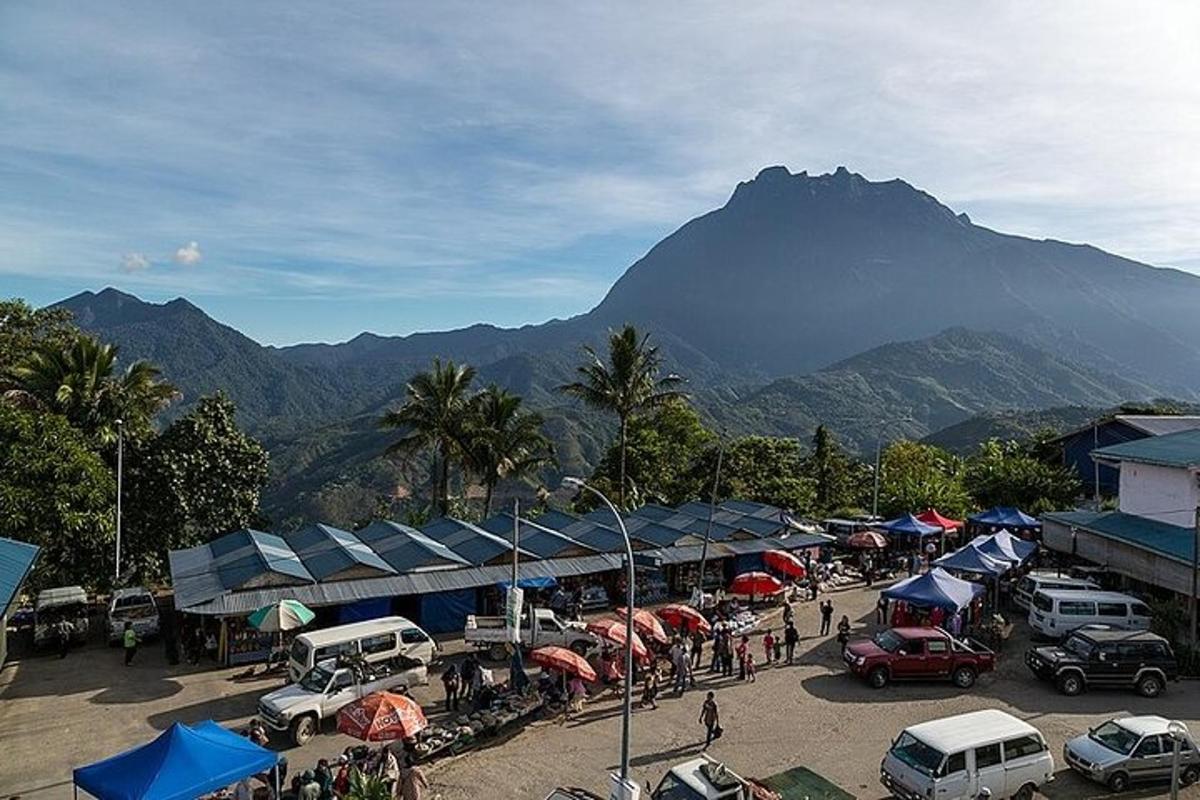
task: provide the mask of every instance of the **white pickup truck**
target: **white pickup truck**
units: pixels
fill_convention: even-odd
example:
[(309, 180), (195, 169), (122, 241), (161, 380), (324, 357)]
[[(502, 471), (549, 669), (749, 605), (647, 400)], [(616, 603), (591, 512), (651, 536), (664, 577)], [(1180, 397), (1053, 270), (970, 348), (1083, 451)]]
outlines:
[(649, 792), (649, 800), (802, 800), (854, 800), (853, 796), (821, 777), (802, 767), (793, 768), (764, 779), (753, 779), (742, 777), (726, 766), (704, 754), (697, 758), (672, 766), (655, 789)]
[[(599, 643), (599, 638), (587, 632), (584, 624), (562, 620), (552, 609), (533, 609), (532, 626), (529, 611), (521, 616), (520, 641), (523, 648), (534, 648), (544, 646), (555, 646), (566, 647), (582, 655)], [(496, 660), (506, 659), (508, 638), (505, 618), (468, 615), (464, 635), (465, 642), (482, 649), (488, 649), (490, 657)]]
[(258, 717), (273, 731), (288, 732), (294, 744), (302, 746), (320, 731), (323, 720), (334, 718), (341, 708), (360, 698), (377, 691), (393, 691), (427, 683), (428, 679), (426, 665), (418, 663), (408, 668), (396, 668), (389, 665), (372, 665), (372, 670), (359, 678), (360, 670), (340, 663), (334, 659), (328, 659), (313, 667), (296, 682), (262, 696), (258, 704)]

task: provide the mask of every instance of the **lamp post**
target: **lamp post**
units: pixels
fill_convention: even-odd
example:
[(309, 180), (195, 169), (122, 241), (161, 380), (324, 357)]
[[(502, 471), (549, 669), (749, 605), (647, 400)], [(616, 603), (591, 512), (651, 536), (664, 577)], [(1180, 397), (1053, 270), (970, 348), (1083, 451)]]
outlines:
[(605, 495), (578, 477), (564, 477), (563, 484), (576, 490), (589, 492), (602, 501), (612, 514), (623, 537), (626, 557), (626, 637), (624, 659), (624, 695), (622, 721), (622, 734), (619, 779), (615, 782), (610, 795), (610, 800), (636, 800), (640, 794), (640, 786), (629, 779), (629, 758), (633, 684), (633, 620), (635, 604), (634, 589), (635, 574), (631, 541), (620, 513)]
[(1180, 758), (1182, 741), (1188, 733), (1188, 727), (1176, 719), (1168, 723), (1167, 729), (1172, 739), (1173, 746), (1172, 755), (1171, 787), (1170, 796), (1171, 800), (1177, 800), (1180, 777)]
[(118, 438), (117, 457), (116, 494), (116, 522), (115, 527), (116, 531), (115, 546), (115, 570), (114, 585), (119, 585), (121, 576), (121, 542), (122, 508), (123, 456), (123, 420), (118, 418), (115, 422), (117, 429)]

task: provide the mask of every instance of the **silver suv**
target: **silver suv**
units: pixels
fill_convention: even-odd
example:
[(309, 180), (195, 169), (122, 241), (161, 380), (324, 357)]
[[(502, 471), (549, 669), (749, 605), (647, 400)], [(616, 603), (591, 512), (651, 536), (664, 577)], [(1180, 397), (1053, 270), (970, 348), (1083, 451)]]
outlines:
[[(1064, 759), (1070, 767), (1093, 781), (1105, 784), (1114, 791), (1121, 792), (1134, 783), (1171, 780), (1175, 740), (1169, 728), (1170, 722), (1161, 716), (1137, 716), (1110, 720), (1067, 742), (1064, 746)], [(1179, 745), (1180, 755), (1180, 782), (1185, 786), (1200, 780), (1200, 755), (1186, 727), (1181, 725)]]

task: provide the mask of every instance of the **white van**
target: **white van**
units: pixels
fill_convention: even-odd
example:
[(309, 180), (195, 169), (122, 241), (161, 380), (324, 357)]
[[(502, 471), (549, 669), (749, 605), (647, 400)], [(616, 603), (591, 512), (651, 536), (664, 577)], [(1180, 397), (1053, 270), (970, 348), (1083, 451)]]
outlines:
[(905, 729), (893, 743), (881, 765), (881, 782), (894, 796), (907, 800), (975, 800), (986, 787), (994, 799), (1011, 798), (1029, 800), (1037, 789), (1053, 779), (1054, 761), (1042, 734), (1032, 726), (1002, 711), (990, 709), (925, 722)]
[(1063, 575), (1051, 570), (1040, 570), (1030, 572), (1019, 580), (1013, 590), (1012, 597), (1014, 604), (1023, 610), (1028, 611), (1035, 593), (1042, 590), (1085, 591), (1083, 590), (1100, 591), (1100, 586), (1091, 580)]
[(139, 638), (144, 639), (159, 634), (160, 620), (154, 595), (147, 589), (142, 587), (116, 589), (111, 597), (108, 609), (107, 629), (109, 644), (118, 644), (122, 641), (125, 623), (129, 622)]
[(296, 682), (318, 662), (345, 654), (360, 654), (371, 664), (403, 656), (428, 666), (432, 664), (436, 649), (435, 642), (424, 630), (406, 618), (395, 616), (343, 625), (305, 633), (296, 637), (289, 652), (289, 678)]
[(1034, 593), (1028, 619), (1030, 625), (1036, 633), (1054, 639), (1060, 639), (1084, 625), (1101, 625), (1120, 630), (1149, 630), (1151, 623), (1151, 611), (1143, 602), (1125, 594), (1101, 591), (1044, 590)]

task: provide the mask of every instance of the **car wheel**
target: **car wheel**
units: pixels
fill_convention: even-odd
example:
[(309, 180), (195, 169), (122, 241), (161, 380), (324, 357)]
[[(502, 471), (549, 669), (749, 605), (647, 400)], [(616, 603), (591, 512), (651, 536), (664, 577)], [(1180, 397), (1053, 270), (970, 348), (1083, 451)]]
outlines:
[(578, 655), (585, 656), (589, 649), (589, 644), (583, 640), (577, 640), (570, 645), (570, 649)]
[(1180, 781), (1181, 785), (1188, 786), (1200, 781), (1200, 766), (1192, 765), (1183, 769), (1180, 775)]
[(491, 660), (501, 662), (507, 660), (508, 656), (508, 650), (505, 644), (496, 643), (491, 645), (488, 650), (488, 655)]
[(1021, 787), (1012, 797), (1012, 800), (1032, 800), (1036, 790), (1035, 785), (1028, 783)]
[(1116, 772), (1108, 780), (1107, 784), (1110, 790), (1114, 792), (1123, 792), (1129, 787), (1129, 777), (1127, 773), (1123, 772)]
[(952, 677), (953, 683), (958, 687), (962, 689), (968, 689), (976, 682), (976, 673), (972, 668), (964, 666), (955, 670)]
[(294, 743), (298, 746), (303, 746), (309, 742), (317, 733), (317, 726), (316, 719), (312, 716), (306, 714), (293, 722), (291, 726), (291, 736)]
[(1074, 696), (1079, 694), (1083, 691), (1084, 683), (1081, 676), (1073, 671), (1060, 677), (1058, 681), (1058, 688), (1061, 693), (1068, 696)]
[(877, 667), (870, 672), (867, 679), (868, 683), (872, 688), (879, 689), (884, 687), (888, 684), (889, 677), (886, 669), (882, 667)]
[(1136, 687), (1138, 693), (1147, 698), (1153, 698), (1162, 693), (1164, 687), (1161, 679), (1155, 675), (1145, 675), (1137, 682)]

